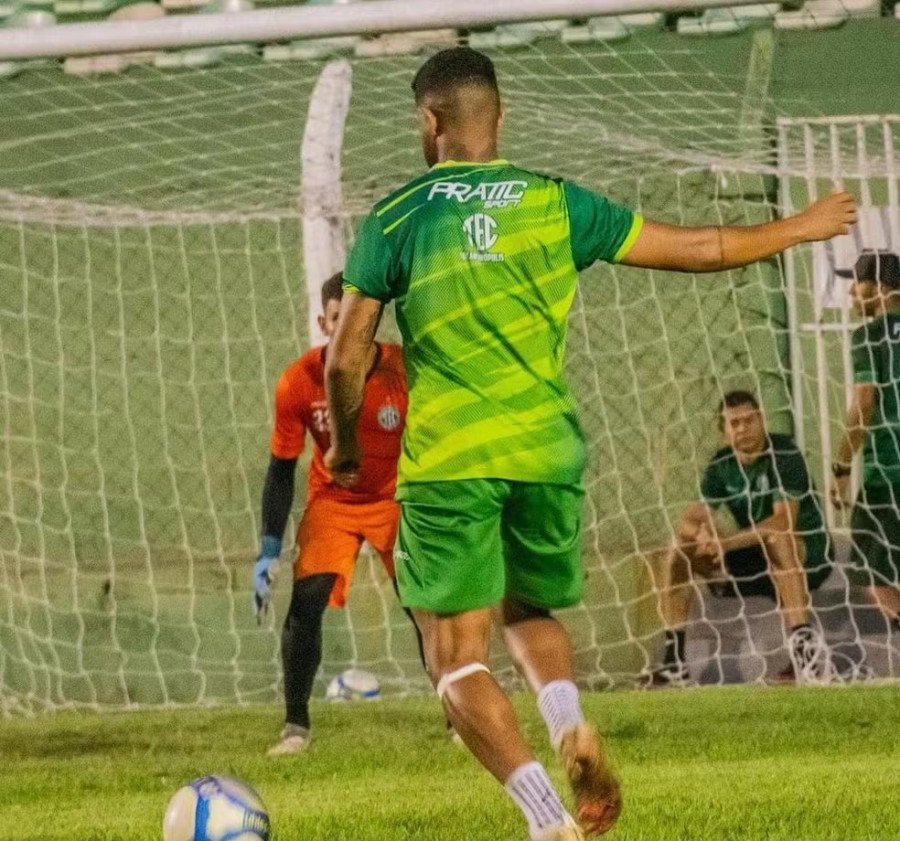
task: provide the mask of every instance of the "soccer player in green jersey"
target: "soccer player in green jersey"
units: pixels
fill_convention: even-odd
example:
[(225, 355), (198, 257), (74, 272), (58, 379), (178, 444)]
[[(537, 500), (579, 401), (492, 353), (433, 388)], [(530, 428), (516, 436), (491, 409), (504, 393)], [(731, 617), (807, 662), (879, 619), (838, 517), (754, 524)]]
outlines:
[(853, 456), (864, 445), (861, 490), (854, 506), (851, 521), (854, 562), (863, 572), (868, 595), (896, 631), (900, 632), (900, 256), (887, 251), (866, 250), (861, 253), (852, 272), (838, 274), (854, 277), (851, 293), (858, 313), (872, 319), (855, 330), (852, 336), (852, 353), (854, 392), (833, 469), (832, 499), (839, 508), (846, 504)]
[[(850, 195), (829, 196), (797, 216), (752, 227), (683, 228), (655, 223), (569, 182), (525, 170), (497, 156), (503, 114), (494, 66), (486, 56), (465, 47), (435, 53), (419, 70), (413, 82), (424, 156), (430, 169), (378, 203), (363, 222), (345, 270), (346, 290), (325, 373), (332, 433), (327, 462), (336, 481), (353, 485), (362, 458), (355, 430), (371, 343), (385, 302), (395, 299), (409, 386), (410, 403), (399, 466), (400, 523), (395, 557), (402, 602), (412, 609), (423, 635), (430, 673), (449, 716), (466, 745), (504, 787), (523, 812), (534, 841), (570, 841), (609, 830), (621, 810), (619, 788), (594, 729), (584, 722), (575, 685), (570, 639), (550, 611), (578, 603), (582, 592), (580, 538), (585, 444), (563, 373), (567, 317), (581, 270), (598, 260), (663, 269), (714, 271), (746, 265), (801, 242), (828, 238), (845, 231), (857, 213)], [(538, 694), (538, 704), (574, 789), (579, 828), (565, 810), (544, 769), (524, 739), (511, 704), (487, 667), (492, 606), (500, 604), (506, 642), (523, 675)]]
[[(819, 502), (803, 456), (790, 436), (768, 432), (756, 396), (740, 390), (726, 393), (719, 408), (719, 423), (725, 445), (714, 454), (704, 473), (701, 488), (703, 500), (687, 507), (681, 514), (664, 569), (660, 598), (666, 636), (662, 665), (647, 676), (650, 686), (683, 685), (690, 680), (685, 654), (686, 629), (696, 589), (694, 578), (706, 580), (711, 590), (720, 596), (763, 595), (777, 600), (787, 632), (790, 663), (778, 678), (800, 682), (819, 682), (830, 675), (830, 658), (820, 632), (810, 624), (810, 591), (819, 588), (831, 570), (830, 547)], [(731, 534), (719, 532), (712, 511), (724, 505), (739, 529)]]

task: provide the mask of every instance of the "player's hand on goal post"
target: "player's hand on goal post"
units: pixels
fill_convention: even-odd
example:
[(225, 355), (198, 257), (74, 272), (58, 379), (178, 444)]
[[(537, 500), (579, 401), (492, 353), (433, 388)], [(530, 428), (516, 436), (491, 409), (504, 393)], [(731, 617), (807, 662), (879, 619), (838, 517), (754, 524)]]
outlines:
[(828, 240), (836, 236), (847, 234), (850, 228), (857, 220), (857, 209), (855, 201), (849, 193), (842, 191), (833, 193), (812, 203), (798, 215), (804, 224), (804, 239), (809, 242)]

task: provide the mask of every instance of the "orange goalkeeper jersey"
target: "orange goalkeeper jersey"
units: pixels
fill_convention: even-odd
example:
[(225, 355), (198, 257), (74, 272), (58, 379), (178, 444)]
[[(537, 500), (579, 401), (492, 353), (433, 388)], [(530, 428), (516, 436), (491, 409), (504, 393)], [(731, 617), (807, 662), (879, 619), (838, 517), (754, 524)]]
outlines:
[(271, 454), (277, 458), (292, 459), (303, 453), (306, 430), (310, 433), (316, 445), (309, 472), (307, 502), (319, 496), (342, 502), (361, 503), (393, 498), (396, 486), (397, 467), (408, 404), (406, 380), (400, 347), (392, 344), (377, 344), (375, 362), (367, 377), (358, 425), (358, 434), (363, 453), (359, 483), (349, 490), (335, 485), (324, 463), (324, 455), (330, 445), (329, 422), (324, 383), (325, 347), (312, 348), (284, 371), (275, 390), (276, 419), (271, 441)]

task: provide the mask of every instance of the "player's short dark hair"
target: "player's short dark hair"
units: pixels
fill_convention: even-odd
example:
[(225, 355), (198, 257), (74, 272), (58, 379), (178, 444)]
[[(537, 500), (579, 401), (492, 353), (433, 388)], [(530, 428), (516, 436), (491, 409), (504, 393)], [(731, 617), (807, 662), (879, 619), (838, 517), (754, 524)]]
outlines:
[(341, 301), (343, 296), (343, 277), (342, 272), (338, 272), (330, 277), (322, 284), (321, 293), (322, 311), (325, 312), (328, 302), (332, 300)]
[(724, 394), (718, 409), (718, 415), (720, 418), (726, 408), (734, 408), (740, 406), (748, 405), (752, 406), (755, 410), (759, 410), (760, 406), (757, 398), (752, 392), (744, 390), (733, 390)]
[(835, 275), (857, 280), (874, 282), (890, 290), (896, 291), (900, 289), (900, 255), (887, 250), (873, 249), (864, 249), (860, 253), (853, 269), (835, 269)]
[(489, 57), (469, 47), (453, 47), (441, 51), (432, 56), (420, 67), (413, 80), (412, 87), (416, 104), (420, 103), (428, 95), (446, 96), (458, 87), (469, 85), (481, 85), (489, 88), (499, 95), (499, 90), (494, 65)]

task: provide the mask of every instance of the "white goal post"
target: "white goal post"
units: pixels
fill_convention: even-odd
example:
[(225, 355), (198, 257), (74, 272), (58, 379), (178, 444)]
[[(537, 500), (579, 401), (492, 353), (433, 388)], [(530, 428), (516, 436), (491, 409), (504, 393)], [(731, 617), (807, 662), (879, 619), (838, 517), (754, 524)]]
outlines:
[(323, 70), (312, 93), (301, 146), (301, 175), (300, 196), (302, 208), (302, 241), (308, 303), (308, 320), (310, 345), (322, 344), (325, 338), (319, 327), (317, 317), (321, 308), (319, 297), (323, 282), (343, 268), (346, 248), (344, 235), (345, 215), (343, 208), (341, 160), (344, 127), (350, 102), (352, 79), (352, 66), (347, 60), (330, 62)]

